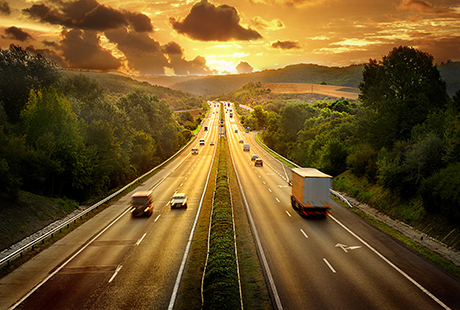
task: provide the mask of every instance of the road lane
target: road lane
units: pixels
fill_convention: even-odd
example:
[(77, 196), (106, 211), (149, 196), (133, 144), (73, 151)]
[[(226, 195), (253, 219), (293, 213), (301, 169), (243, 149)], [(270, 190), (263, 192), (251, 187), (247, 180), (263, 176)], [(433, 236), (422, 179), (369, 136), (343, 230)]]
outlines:
[[(229, 142), (238, 174), (250, 209), (281, 300), (282, 307), (286, 309), (419, 309), (443, 309), (443, 302), (452, 309), (460, 308), (459, 297), (452, 292), (460, 292), (459, 282), (434, 266), (426, 266), (427, 262), (418, 255), (382, 233), (337, 203), (332, 204), (332, 216), (320, 219), (306, 219), (299, 216), (290, 205), (290, 189), (286, 184), (286, 175), (282, 166), (273, 159), (256, 144), (252, 134), (241, 133), (241, 127), (239, 133), (229, 137)], [(383, 249), (384, 253), (392, 258), (398, 256), (397, 263), (403, 263), (401, 268), (409, 267), (407, 271), (415, 277), (406, 277), (379, 255), (363, 243), (376, 244), (376, 251)], [(254, 153), (260, 155), (264, 161), (264, 168), (254, 168), (248, 161), (249, 156)], [(344, 222), (346, 226), (357, 230), (362, 239), (358, 239), (337, 222), (333, 218)], [(242, 152), (242, 145), (237, 142), (241, 138), (251, 145), (251, 153)], [(420, 277), (420, 271), (425, 268), (431, 272)], [(420, 280), (424, 285), (417, 286), (410, 279)], [(227, 119), (227, 126), (233, 129), (235, 125)], [(425, 286), (434, 292), (424, 292)], [(413, 273), (415, 266), (419, 266), (418, 272)], [(430, 282), (426, 278), (437, 278)], [(431, 298), (427, 293), (433, 294)]]
[[(195, 217), (206, 181), (205, 177), (211, 166), (215, 147), (209, 145), (209, 141), (217, 138), (217, 114), (211, 114), (211, 120), (204, 121), (209, 129), (196, 138), (204, 137), (207, 145), (199, 146), (200, 151), (198, 156), (190, 156), (190, 149), (196, 145), (193, 144), (163, 170), (169, 170), (160, 178), (150, 178), (135, 190), (152, 190), (154, 197), (154, 214), (149, 218), (132, 218), (129, 212), (124, 215), (93, 241), (87, 244), (84, 249), (19, 305), (20, 309), (79, 309), (84, 308), (101, 309), (105, 308), (118, 309), (163, 309), (167, 308), (176, 277)], [(188, 209), (171, 209), (168, 202), (175, 191), (185, 192), (188, 198)], [(116, 203), (124, 204), (126, 210), (129, 204), (129, 197), (134, 191)]]

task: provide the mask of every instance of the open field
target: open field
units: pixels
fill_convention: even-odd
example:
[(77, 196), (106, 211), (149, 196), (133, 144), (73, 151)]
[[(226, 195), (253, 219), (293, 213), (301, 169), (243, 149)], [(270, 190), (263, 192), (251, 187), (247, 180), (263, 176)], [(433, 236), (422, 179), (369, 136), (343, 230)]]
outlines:
[(297, 83), (267, 83), (262, 86), (270, 89), (272, 93), (278, 94), (285, 93), (313, 93), (325, 95), (338, 98), (345, 97), (343, 98), (358, 100), (359, 89), (357, 88), (340, 86), (328, 85), (317, 84)]

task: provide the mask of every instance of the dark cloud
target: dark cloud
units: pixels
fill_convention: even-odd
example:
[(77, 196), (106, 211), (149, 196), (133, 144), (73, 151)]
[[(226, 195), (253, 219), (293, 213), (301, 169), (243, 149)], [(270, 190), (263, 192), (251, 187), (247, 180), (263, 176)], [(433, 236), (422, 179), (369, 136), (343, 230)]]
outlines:
[(176, 75), (195, 75), (212, 74), (212, 72), (206, 64), (206, 59), (201, 56), (197, 56), (193, 61), (188, 61), (183, 57), (184, 51), (182, 47), (178, 43), (174, 42), (170, 42), (163, 46), (163, 50), (165, 54), (169, 57), (169, 63), (168, 67), (172, 69)]
[(16, 26), (11, 26), (13, 27), (6, 28), (4, 31), (7, 37), (14, 40), (18, 40), (24, 42), (30, 40), (28, 39), (33, 39), (31, 35), (26, 32), (25, 32), (20, 28), (14, 27)]
[(176, 75), (207, 75), (212, 74), (212, 70), (206, 65), (206, 60), (203, 56), (198, 56), (194, 59), (192, 61), (188, 61), (178, 54), (169, 54), (169, 63), (168, 67), (172, 69)]
[(0, 14), (6, 15), (10, 15), (11, 14), (11, 10), (9, 5), (8, 3), (4, 1), (0, 1)]
[(170, 24), (179, 34), (183, 34), (192, 39), (203, 41), (207, 41), (254, 40), (263, 38), (258, 32), (252, 29), (245, 29), (239, 24), (240, 20), (236, 9), (227, 5), (221, 5), (217, 7), (205, 0), (203, 0), (193, 6), (188, 16), (181, 21), (173, 17), (170, 17)]
[(41, 22), (60, 25), (70, 28), (75, 28), (87, 30), (94, 30), (103, 31), (111, 29), (116, 29), (122, 27), (130, 27), (135, 31), (140, 32), (149, 31), (153, 31), (150, 18), (142, 13), (117, 10), (99, 3), (95, 0), (78, 0), (70, 2), (60, 2), (58, 7), (47, 6), (46, 4), (34, 4), (29, 8), (23, 9), (23, 13), (30, 16), (32, 18), (39, 19)]
[(181, 46), (178, 43), (174, 42), (170, 42), (163, 46), (164, 53), (170, 55), (177, 55), (182, 56), (183, 54), (183, 50)]
[(111, 52), (101, 47), (97, 32), (93, 31), (85, 31), (77, 29), (72, 29), (71, 31), (63, 30), (61, 34), (62, 38), (60, 42), (59, 49), (61, 52), (62, 57), (64, 57), (67, 62), (69, 67), (74, 68), (79, 68), (95, 70), (117, 70), (121, 65), (120, 61), (113, 56)]
[(163, 54), (162, 48), (160, 44), (149, 36), (148, 33), (141, 33), (129, 31), (125, 28), (121, 28), (119, 29), (106, 31), (105, 34), (109, 41), (117, 45), (117, 47), (125, 56), (128, 63), (128, 67), (132, 70), (138, 71), (141, 74), (164, 74), (164, 68), (168, 66), (168, 62), (166, 58)]
[(58, 66), (63, 67), (67, 67), (68, 65), (66, 61), (54, 50), (46, 49), (37, 49), (36, 50), (34, 46), (30, 46), (26, 48), (26, 51), (34, 55), (38, 55), (38, 54), (46, 58), (46, 59), (54, 61)]
[(41, 42), (46, 46), (53, 47), (57, 47), (58, 45), (58, 43), (50, 41), (45, 40)]
[(296, 49), (300, 49), (302, 48), (300, 44), (298, 42), (292, 41), (279, 41), (279, 40), (271, 44), (272, 49), (273, 48), (276, 48), (285, 50)]
[(242, 61), (240, 61), (240, 62), (235, 68), (238, 74), (239, 73), (249, 73), (253, 72), (253, 68), (249, 63)]

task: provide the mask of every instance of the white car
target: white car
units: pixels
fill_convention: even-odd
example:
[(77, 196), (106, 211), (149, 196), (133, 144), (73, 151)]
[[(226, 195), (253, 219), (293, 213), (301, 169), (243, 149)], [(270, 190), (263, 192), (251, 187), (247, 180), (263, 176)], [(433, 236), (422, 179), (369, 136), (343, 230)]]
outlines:
[(170, 204), (172, 209), (173, 208), (180, 208), (182, 207), (187, 208), (187, 199), (185, 195), (185, 193), (175, 193), (172, 198)]

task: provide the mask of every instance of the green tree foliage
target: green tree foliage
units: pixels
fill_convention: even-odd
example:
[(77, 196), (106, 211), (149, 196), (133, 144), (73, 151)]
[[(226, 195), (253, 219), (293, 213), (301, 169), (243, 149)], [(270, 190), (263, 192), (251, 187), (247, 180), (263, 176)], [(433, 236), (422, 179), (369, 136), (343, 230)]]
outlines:
[[(178, 125), (168, 104), (155, 95), (139, 90), (131, 92), (120, 98), (112, 95), (106, 95), (99, 81), (87, 75), (77, 74), (66, 74), (61, 78), (54, 66), (40, 56), (31, 56), (19, 47), (11, 46), (9, 50), (2, 50), (0, 56), (0, 77), (3, 82), (0, 86), (0, 135), (0, 194), (14, 199), (20, 189), (44, 195), (72, 197), (81, 201), (104, 193), (128, 182), (150, 169), (171, 155), (192, 136), (189, 131), (181, 132), (182, 128)], [(195, 98), (189, 102), (201, 106), (202, 100)], [(191, 97), (181, 93), (180, 101)]]
[(423, 201), (425, 209), (430, 213), (439, 214), (443, 216), (453, 223), (458, 223), (460, 220), (460, 197), (459, 193), (460, 183), (460, 163), (458, 162), (448, 166), (447, 168), (441, 170), (430, 177), (424, 180), (421, 186), (420, 191)]
[(58, 94), (56, 90), (51, 89), (36, 92), (32, 91), (28, 102), (25, 109), (21, 113), (23, 132), (25, 136), (27, 145), (31, 148), (30, 154), (34, 160), (30, 161), (38, 167), (29, 167), (36, 171), (41, 171), (40, 178), (44, 184), (31, 184), (32, 179), (27, 182), (30, 186), (44, 186), (46, 194), (52, 195), (56, 194), (60, 195), (65, 187), (72, 184), (73, 170), (74, 165), (78, 157), (77, 155), (83, 145), (78, 123), (76, 115), (72, 111), (69, 101), (64, 97)]
[(119, 99), (118, 106), (125, 111), (129, 117), (132, 127), (137, 131), (143, 131), (152, 136), (153, 139), (158, 142), (158, 146), (157, 150), (158, 154), (162, 159), (173, 154), (178, 147), (178, 128), (174, 119), (173, 112), (165, 102), (159, 100), (157, 96), (149, 94), (144, 91), (136, 90)]
[(359, 86), (361, 91), (360, 98), (366, 108), (367, 116), (366, 126), (369, 131), (371, 142), (376, 145), (390, 147), (398, 140), (408, 140), (411, 136), (411, 130), (415, 125), (423, 123), (431, 112), (437, 112), (445, 108), (448, 101), (445, 82), (441, 80), (439, 72), (433, 64), (433, 59), (431, 55), (406, 46), (401, 46), (394, 49), (380, 61), (372, 60), (364, 66), (363, 81)]
[(30, 89), (38, 89), (51, 86), (57, 82), (59, 78), (59, 74), (54, 64), (43, 57), (39, 55), (33, 56), (29, 54), (19, 46), (10, 44), (10, 48), (6, 50), (0, 50), (0, 101), (2, 102), (9, 122), (15, 125), (19, 120), (20, 114), (28, 100)]

